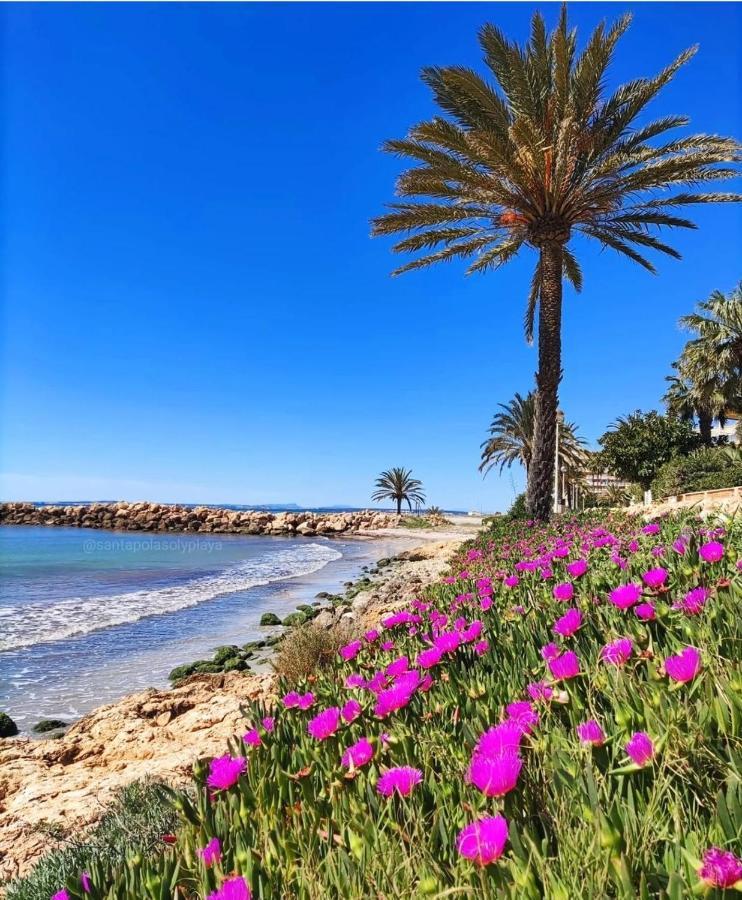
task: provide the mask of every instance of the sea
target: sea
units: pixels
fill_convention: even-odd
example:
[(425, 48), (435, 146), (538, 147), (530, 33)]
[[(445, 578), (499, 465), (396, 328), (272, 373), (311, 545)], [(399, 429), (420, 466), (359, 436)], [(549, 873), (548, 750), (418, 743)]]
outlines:
[(0, 531), (0, 710), (8, 713), (24, 733), (42, 717), (72, 721), (96, 707), (148, 687), (162, 688), (168, 684), (167, 675), (175, 666), (210, 656), (216, 647), (226, 644), (243, 644), (278, 631), (258, 625), (261, 615), (268, 610), (282, 616), (292, 612), (299, 603), (313, 603), (318, 592), (341, 593), (345, 582), (356, 579), (365, 567), (415, 544), (408, 538), (300, 537), (122, 532), (67, 527), (1, 526)]

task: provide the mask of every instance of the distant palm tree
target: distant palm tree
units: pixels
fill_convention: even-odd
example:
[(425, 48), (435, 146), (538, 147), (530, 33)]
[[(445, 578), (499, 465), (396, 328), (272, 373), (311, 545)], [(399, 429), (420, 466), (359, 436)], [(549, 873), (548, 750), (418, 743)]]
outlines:
[(697, 383), (686, 374), (687, 370), (682, 359), (671, 364), (676, 371), (676, 375), (665, 376), (669, 385), (663, 398), (669, 415), (674, 416), (682, 421), (691, 422), (698, 418), (699, 432), (705, 445), (711, 445), (713, 419), (717, 416), (723, 426), (725, 419), (724, 403), (720, 401), (716, 387), (716, 380), (705, 375), (700, 378), (700, 373), (696, 370)]
[(372, 501), (377, 502), (389, 499), (397, 503), (397, 513), (401, 514), (402, 503), (406, 501), (411, 511), (413, 502), (417, 504), (425, 503), (425, 497), (420, 480), (412, 477), (412, 471), (399, 467), (395, 467), (381, 473), (375, 484), (376, 490), (372, 496)]
[[(479, 469), (486, 475), (493, 467), (498, 466), (501, 473), (504, 467), (509, 467), (515, 462), (519, 462), (524, 467), (527, 477), (532, 463), (535, 434), (535, 421), (536, 399), (534, 392), (529, 392), (525, 399), (518, 392), (508, 404), (498, 404), (503, 411), (495, 415), (489, 428), (490, 437), (482, 443), (481, 463)], [(583, 447), (584, 441), (576, 435), (576, 425), (565, 422), (560, 425), (559, 434), (559, 453), (561, 462), (571, 470), (579, 470), (584, 468), (587, 460)]]
[(698, 312), (680, 318), (681, 326), (695, 333), (696, 337), (688, 342), (682, 352), (677, 364), (678, 371), (687, 383), (689, 398), (699, 413), (705, 413), (706, 422), (700, 422), (701, 432), (708, 444), (710, 440), (712, 419), (717, 418), (723, 425), (726, 412), (742, 412), (742, 282), (727, 295), (717, 290), (698, 305)]
[(414, 126), (406, 138), (386, 141), (385, 150), (414, 163), (397, 181), (398, 202), (373, 222), (375, 235), (404, 235), (393, 250), (423, 253), (397, 270), (401, 272), (459, 258), (471, 260), (467, 272), (487, 272), (504, 265), (527, 246), (537, 253), (525, 317), (525, 333), (530, 340), (538, 314), (538, 371), (533, 450), (529, 470), (527, 506), (531, 518), (549, 518), (561, 363), (562, 279), (567, 278), (579, 292), (583, 278), (571, 241), (579, 233), (655, 272), (644, 251), (653, 250), (678, 258), (679, 253), (653, 233), (654, 229), (693, 228), (695, 223), (677, 214), (686, 205), (741, 200), (740, 194), (702, 192), (706, 182), (737, 176), (735, 167), (719, 165), (739, 160), (740, 146), (736, 140), (714, 135), (689, 135), (651, 143), (674, 127), (688, 125), (688, 118), (673, 115), (642, 123), (637, 118), (696, 51), (687, 49), (655, 77), (631, 80), (606, 97), (607, 74), (617, 42), (631, 23), (627, 15), (608, 28), (601, 23), (578, 54), (576, 32), (568, 29), (566, 9), (563, 5), (557, 28), (549, 35), (540, 12), (533, 15), (530, 40), (524, 47), (510, 41), (495, 24), (486, 24), (478, 35), (486, 64), (497, 85), (467, 66), (427, 67), (421, 73), (443, 114)]

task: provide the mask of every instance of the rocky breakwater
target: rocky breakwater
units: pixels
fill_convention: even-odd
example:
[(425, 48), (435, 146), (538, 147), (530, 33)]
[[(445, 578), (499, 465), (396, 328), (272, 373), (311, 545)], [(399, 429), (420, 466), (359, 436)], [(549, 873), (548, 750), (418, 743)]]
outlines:
[(38, 506), (31, 503), (9, 502), (0, 504), (0, 524), (15, 525), (65, 526), (132, 531), (267, 535), (304, 535), (356, 533), (394, 527), (399, 524), (400, 519), (397, 515), (368, 510), (355, 512), (319, 513), (298, 511), (273, 513), (260, 510), (236, 510), (203, 506), (195, 507), (144, 502), (95, 503), (84, 505), (52, 505)]

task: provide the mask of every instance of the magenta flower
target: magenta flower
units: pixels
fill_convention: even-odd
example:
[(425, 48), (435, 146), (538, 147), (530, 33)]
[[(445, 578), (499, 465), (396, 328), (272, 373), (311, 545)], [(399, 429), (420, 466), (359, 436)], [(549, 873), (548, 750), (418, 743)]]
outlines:
[(627, 583), (619, 586), (613, 589), (609, 595), (610, 602), (620, 609), (625, 610), (629, 608), (637, 602), (641, 596), (641, 585), (634, 583)]
[(355, 640), (340, 648), (339, 654), (344, 661), (349, 661), (355, 658), (362, 648), (362, 642), (359, 640)]
[(511, 588), (517, 587), (520, 582), (519, 576), (512, 575), (505, 578), (503, 584), (508, 587)]
[(527, 691), (532, 700), (537, 701), (547, 701), (551, 699), (555, 691), (543, 681), (530, 683), (527, 687)]
[(720, 561), (723, 557), (724, 553), (724, 545), (716, 541), (711, 541), (703, 544), (699, 547), (699, 556), (703, 561), (711, 563)]
[(62, 889), (51, 896), (50, 900), (71, 900), (69, 893), (66, 889)]
[(198, 855), (206, 867), (208, 867), (221, 861), (221, 845), (218, 838), (214, 837), (202, 848), (197, 849)]
[(505, 818), (499, 815), (494, 817), (484, 817), (464, 827), (459, 833), (457, 839), (457, 847), (459, 854), (481, 866), (487, 865), (497, 860), (502, 854), (508, 838), (508, 825)]
[(358, 768), (368, 763), (372, 758), (374, 754), (373, 746), (366, 738), (362, 738), (346, 749), (341, 758), (342, 765), (348, 767)]
[(439, 649), (442, 653), (453, 653), (460, 645), (462, 640), (459, 632), (455, 631), (449, 631), (440, 633), (434, 640), (434, 646)]
[(704, 853), (703, 864), (698, 873), (700, 878), (708, 884), (723, 889), (734, 887), (742, 878), (742, 860), (730, 851), (726, 851), (716, 847), (712, 847)]
[(519, 751), (524, 732), (517, 721), (511, 720), (506, 720), (499, 724), (489, 729), (481, 735), (475, 749), (475, 754), (490, 756), (517, 755)]
[(670, 678), (679, 683), (686, 683), (692, 680), (699, 673), (701, 666), (701, 657), (699, 651), (692, 646), (688, 646), (679, 653), (669, 657), (665, 661), (665, 670)]
[(544, 660), (549, 661), (553, 660), (559, 655), (560, 651), (558, 646), (554, 643), (550, 643), (541, 648), (541, 655)]
[(628, 638), (620, 638), (602, 647), (600, 658), (605, 662), (612, 665), (619, 666), (623, 665), (631, 656), (633, 649), (632, 641)]
[(687, 545), (684, 539), (681, 537), (672, 542), (672, 547), (677, 553), (684, 556), (687, 549)]
[(563, 637), (570, 637), (581, 627), (582, 621), (582, 616), (579, 610), (575, 608), (571, 608), (562, 616), (555, 623), (552, 630), (557, 634)]
[(654, 745), (650, 737), (644, 732), (635, 732), (625, 746), (626, 752), (636, 765), (643, 767), (654, 758), (655, 750)]
[(435, 646), (419, 652), (416, 662), (417, 666), (427, 669), (439, 664), (443, 656), (442, 650), (439, 647)]
[(506, 711), (510, 720), (515, 722), (525, 734), (530, 734), (539, 721), (539, 716), (534, 707), (529, 701), (518, 701), (506, 705)]
[(377, 791), (384, 796), (389, 797), (396, 792), (403, 796), (408, 796), (417, 785), (421, 783), (422, 779), (422, 772), (418, 769), (408, 766), (402, 766), (389, 769), (378, 779), (377, 786)]
[(409, 660), (407, 656), (402, 656), (395, 660), (386, 667), (385, 672), (389, 677), (395, 677), (405, 672), (409, 669)]
[(265, 731), (269, 733), (273, 731), (275, 726), (275, 719), (276, 718), (269, 716), (262, 719), (262, 724)]
[(92, 883), (90, 873), (83, 871), (80, 876), (80, 880), (82, 888), (85, 893), (90, 893), (92, 890)]
[(642, 621), (650, 621), (656, 619), (656, 613), (655, 608), (652, 603), (646, 602), (636, 605), (634, 608), (634, 614)]
[(581, 742), (585, 744), (589, 744), (595, 746), (602, 746), (605, 741), (605, 735), (601, 727), (597, 721), (593, 720), (589, 720), (576, 726), (576, 731)]
[(248, 761), (242, 757), (233, 757), (228, 754), (220, 757), (216, 757), (211, 760), (207, 782), (208, 786), (214, 790), (226, 790), (232, 787), (246, 770)]
[(360, 673), (352, 673), (346, 677), (345, 682), (345, 686), (350, 689), (354, 688), (365, 687), (365, 680)]
[(475, 620), (466, 628), (461, 633), (462, 642), (471, 643), (477, 641), (481, 636), (483, 629), (483, 623), (479, 620)]
[(299, 703), (300, 696), (297, 692), (293, 691), (287, 693), (282, 699), (283, 706), (288, 709), (298, 707)]
[(364, 633), (364, 639), (369, 643), (373, 643), (378, 639), (379, 635), (379, 631), (375, 629), (372, 629)]
[(649, 523), (642, 528), (642, 532), (647, 535), (652, 535), (657, 534), (660, 530), (660, 526), (656, 523)]
[(579, 559), (567, 564), (565, 568), (568, 574), (573, 578), (578, 578), (586, 573), (588, 566), (586, 560), (582, 559)]
[(299, 696), (298, 705), (297, 703), (299, 709), (305, 711), (312, 707), (315, 701), (315, 697), (311, 691)]
[(242, 877), (238, 876), (226, 880), (222, 885), (221, 889), (208, 895), (206, 900), (251, 900), (251, 892), (246, 880)]
[(307, 729), (309, 735), (316, 739), (321, 741), (326, 739), (335, 733), (340, 723), (340, 709), (337, 707), (331, 707), (321, 712), (308, 722)]
[(244, 743), (250, 746), (257, 747), (263, 743), (257, 728), (252, 728), (245, 733), (242, 738)]
[(553, 593), (554, 598), (562, 602), (571, 600), (574, 595), (574, 586), (569, 582), (563, 582), (554, 586)]
[(487, 653), (490, 647), (489, 641), (487, 639), (483, 639), (473, 645), (473, 649), (476, 654), (480, 657)]
[(522, 761), (520, 757), (512, 753), (507, 753), (497, 756), (492, 756), (479, 753), (475, 753), (471, 761), (468, 775), (471, 782), (488, 797), (502, 796), (515, 788), (522, 766)]
[(341, 710), (341, 716), (346, 723), (351, 723), (361, 715), (362, 709), (361, 704), (356, 700), (352, 699), (345, 703)]
[(710, 595), (710, 591), (703, 587), (698, 587), (688, 592), (682, 601), (679, 601), (673, 604), (673, 609), (682, 611), (687, 615), (697, 615), (701, 613)]
[(568, 651), (553, 659), (549, 660), (548, 664), (552, 677), (556, 680), (563, 680), (570, 679), (580, 674), (580, 666), (578, 657), (574, 652)]
[(661, 567), (656, 567), (658, 568), (651, 569), (643, 573), (642, 577), (645, 583), (652, 588), (659, 588), (664, 584), (668, 576), (667, 570)]

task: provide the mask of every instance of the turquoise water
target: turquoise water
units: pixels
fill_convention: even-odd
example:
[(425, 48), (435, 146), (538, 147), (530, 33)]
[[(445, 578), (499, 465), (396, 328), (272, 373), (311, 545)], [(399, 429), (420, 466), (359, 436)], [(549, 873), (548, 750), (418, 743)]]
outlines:
[(7, 711), (23, 728), (44, 717), (70, 719), (140, 688), (167, 685), (167, 673), (176, 665), (207, 655), (222, 643), (244, 643), (271, 632), (257, 626), (262, 613), (269, 610), (285, 615), (301, 602), (311, 602), (319, 590), (338, 591), (368, 563), (410, 545), (399, 541), (224, 535), (182, 535), (100, 531), (86, 528), (0, 527), (0, 709)]

